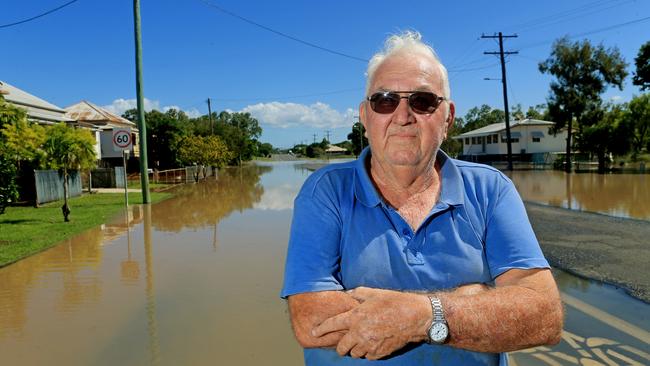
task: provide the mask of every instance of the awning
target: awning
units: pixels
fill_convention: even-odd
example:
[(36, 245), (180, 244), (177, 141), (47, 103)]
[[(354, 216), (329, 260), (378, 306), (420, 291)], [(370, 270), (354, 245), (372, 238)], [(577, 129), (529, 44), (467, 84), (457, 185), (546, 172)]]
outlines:
[(542, 138), (544, 137), (544, 133), (541, 131), (533, 131), (530, 133), (532, 137), (538, 138)]
[[(521, 138), (521, 132), (516, 131), (512, 131), (510, 132), (511, 138)], [(506, 139), (506, 132), (502, 132), (501, 137), (503, 138), (501, 139)]]

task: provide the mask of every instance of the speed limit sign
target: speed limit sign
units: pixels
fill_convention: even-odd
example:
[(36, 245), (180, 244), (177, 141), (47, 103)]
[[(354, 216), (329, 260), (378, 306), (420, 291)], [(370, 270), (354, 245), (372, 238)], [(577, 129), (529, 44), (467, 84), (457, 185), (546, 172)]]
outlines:
[(114, 151), (119, 151), (128, 150), (131, 148), (132, 140), (131, 133), (130, 129), (113, 129), (113, 135), (112, 139), (113, 143)]

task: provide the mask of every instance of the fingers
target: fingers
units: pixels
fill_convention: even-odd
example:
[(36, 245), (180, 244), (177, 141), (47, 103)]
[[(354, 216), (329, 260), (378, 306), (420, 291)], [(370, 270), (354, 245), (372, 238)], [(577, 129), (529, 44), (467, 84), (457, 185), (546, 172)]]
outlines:
[(357, 343), (355, 339), (348, 333), (340, 340), (336, 348), (336, 352), (341, 356), (346, 356), (349, 352), (351, 356), (355, 358), (360, 358), (364, 356), (366, 352), (361, 349), (361, 347), (357, 347)]
[(312, 330), (312, 336), (316, 337), (320, 337), (326, 334), (337, 331), (341, 331), (349, 329), (350, 325), (350, 317), (351, 313), (349, 310), (348, 312), (342, 313), (327, 319), (318, 326)]

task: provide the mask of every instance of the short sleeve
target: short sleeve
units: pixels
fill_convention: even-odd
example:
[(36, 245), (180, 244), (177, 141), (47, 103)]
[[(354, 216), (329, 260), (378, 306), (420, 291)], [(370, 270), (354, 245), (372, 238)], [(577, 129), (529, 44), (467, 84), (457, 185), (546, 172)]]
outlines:
[(284, 285), (281, 293), (282, 299), (298, 293), (334, 290), (340, 290), (344, 288), (340, 282), (340, 255), (341, 221), (338, 205), (338, 201), (333, 193), (323, 188), (328, 184), (321, 184), (313, 186), (307, 181), (301, 192), (294, 201), (294, 209), (285, 267)]
[(510, 269), (551, 268), (544, 257), (527, 215), (524, 205), (513, 183), (507, 177), (500, 177), (497, 189), (496, 200), (490, 211), (488, 211), (485, 247), (486, 255), (490, 269), (491, 275), (493, 279)]

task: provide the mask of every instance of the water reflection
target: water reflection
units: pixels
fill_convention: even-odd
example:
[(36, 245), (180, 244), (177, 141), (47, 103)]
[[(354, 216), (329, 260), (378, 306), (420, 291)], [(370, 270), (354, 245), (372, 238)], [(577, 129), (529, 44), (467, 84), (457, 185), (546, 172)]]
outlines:
[(161, 202), (153, 207), (153, 225), (158, 230), (178, 232), (186, 228), (197, 229), (216, 224), (234, 211), (242, 211), (253, 207), (253, 205), (260, 201), (264, 192), (264, 188), (260, 183), (260, 177), (274, 168), (270, 166), (251, 165), (240, 168), (223, 168), (219, 171), (217, 179), (210, 179), (197, 184), (181, 186), (175, 193), (176, 197), (174, 199)]
[(607, 174), (603, 175), (587, 173), (572, 174), (556, 171), (514, 171), (509, 174), (524, 200), (536, 202), (578, 210), (603, 213), (615, 216), (650, 220), (650, 178), (643, 174)]

